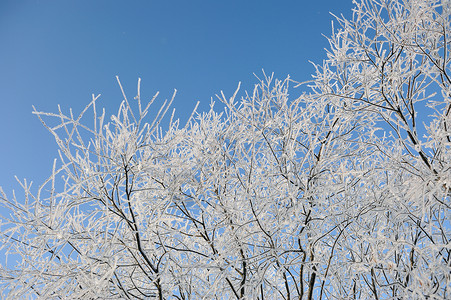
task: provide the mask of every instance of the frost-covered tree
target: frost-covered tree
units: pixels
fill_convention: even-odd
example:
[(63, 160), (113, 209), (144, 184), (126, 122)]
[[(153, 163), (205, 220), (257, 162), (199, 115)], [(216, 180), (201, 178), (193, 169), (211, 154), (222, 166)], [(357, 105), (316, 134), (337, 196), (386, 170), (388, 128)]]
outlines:
[[(55, 138), (61, 154), (49, 178), (36, 192), (23, 180), (24, 196), (0, 196), (3, 207), (1, 246), (11, 260), (0, 268), (0, 285), (6, 298), (145, 299), (395, 299), (413, 298), (445, 299), (450, 297), (451, 280), (451, 59), (451, 4), (444, 0), (357, 0), (352, 19), (337, 17), (339, 26), (332, 34), (326, 60), (319, 66), (305, 93), (293, 96), (295, 82), (289, 79), (280, 80), (264, 75), (253, 91), (242, 98), (219, 96), (223, 108), (193, 114), (184, 126), (172, 115), (165, 125), (160, 124), (171, 102), (151, 113), (151, 101), (141, 101), (140, 88), (134, 100), (124, 99), (117, 114), (106, 120), (105, 113), (97, 113), (96, 96), (80, 115), (33, 111)], [(90, 125), (82, 118), (88, 110), (93, 110), (94, 124)]]

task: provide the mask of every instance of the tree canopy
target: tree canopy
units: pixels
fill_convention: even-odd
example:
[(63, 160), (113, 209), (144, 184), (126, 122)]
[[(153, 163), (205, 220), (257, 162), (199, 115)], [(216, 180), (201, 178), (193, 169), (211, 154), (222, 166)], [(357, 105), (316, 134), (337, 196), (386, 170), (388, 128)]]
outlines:
[[(218, 96), (223, 108), (193, 113), (186, 124), (180, 124), (173, 113), (167, 114), (172, 101), (166, 101), (154, 111), (156, 96), (149, 101), (141, 99), (139, 81), (136, 98), (128, 99), (125, 94), (117, 114), (108, 118), (97, 110), (98, 96), (94, 98), (78, 116), (59, 108), (57, 113), (34, 112), (54, 136), (60, 151), (49, 179), (34, 193), (26, 180), (21, 182), (25, 194), (8, 196), (2, 192), (0, 202), (7, 212), (2, 215), (0, 245), (11, 261), (0, 267), (0, 286), (6, 298), (143, 299), (392, 299), (411, 298), (445, 299), (450, 297), (451, 259), (451, 128), (451, 4), (445, 0), (360, 0), (355, 2), (352, 19), (337, 17), (326, 58), (308, 83), (298, 83), (290, 78), (279, 80), (264, 74), (253, 90), (238, 100), (238, 89), (232, 97)], [(91, 110), (94, 122), (85, 122), (84, 117)]]

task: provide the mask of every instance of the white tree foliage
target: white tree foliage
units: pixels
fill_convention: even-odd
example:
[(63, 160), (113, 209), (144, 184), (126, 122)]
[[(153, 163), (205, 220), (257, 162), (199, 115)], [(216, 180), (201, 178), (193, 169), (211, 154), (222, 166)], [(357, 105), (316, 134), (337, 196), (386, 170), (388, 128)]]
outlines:
[[(221, 95), (225, 110), (194, 113), (183, 128), (172, 116), (164, 131), (160, 123), (170, 104), (165, 102), (151, 119), (146, 118), (155, 99), (143, 102), (140, 93), (130, 102), (125, 96), (117, 114), (107, 121), (104, 114), (97, 114), (95, 97), (80, 115), (33, 111), (55, 138), (60, 150), (60, 163), (55, 163), (51, 177), (36, 192), (23, 180), (24, 197), (1, 195), (3, 208), (1, 246), (10, 260), (0, 268), (0, 284), (4, 298), (57, 299), (352, 299), (450, 299), (451, 280), (451, 150), (451, 30), (450, 3), (445, 0), (358, 0), (351, 21), (337, 16), (339, 28), (333, 31), (326, 60), (318, 66), (308, 93), (295, 97), (289, 96), (291, 79), (277, 80), (265, 75), (252, 92), (238, 101), (236, 93), (229, 99)], [(81, 118), (91, 108), (94, 115), (93, 126), (87, 125)]]

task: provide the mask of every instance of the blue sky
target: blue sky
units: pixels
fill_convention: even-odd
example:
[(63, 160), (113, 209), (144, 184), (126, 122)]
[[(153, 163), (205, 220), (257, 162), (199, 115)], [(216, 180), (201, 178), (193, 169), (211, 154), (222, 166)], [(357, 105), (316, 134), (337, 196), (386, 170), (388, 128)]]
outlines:
[(231, 95), (241, 80), (244, 89), (251, 89), (256, 82), (253, 73), (260, 74), (262, 69), (282, 79), (288, 75), (299, 81), (309, 80), (314, 69), (309, 61), (319, 63), (326, 57), (324, 48), (329, 45), (322, 34), (330, 35), (332, 17), (329, 12), (351, 16), (352, 0), (283, 1), (128, 1), (84, 0), (32, 1), (0, 0), (0, 185), (9, 195), (13, 188), (18, 189), (13, 175), (31, 180), (38, 186), (50, 174), (53, 160), (57, 155), (57, 147), (52, 136), (31, 113), (33, 104), (40, 111), (55, 112), (59, 103), (66, 112), (71, 107), (78, 113), (91, 100), (91, 94), (102, 94), (99, 105), (106, 107), (108, 113), (115, 113), (122, 99), (115, 77), (119, 76), (129, 97), (135, 96), (138, 76), (142, 78), (142, 95), (148, 98), (160, 90), (160, 100), (170, 97), (175, 89), (179, 90), (173, 105), (182, 121), (191, 112), (196, 102), (200, 100), (200, 110), (207, 110), (211, 97), (223, 90), (226, 95)]

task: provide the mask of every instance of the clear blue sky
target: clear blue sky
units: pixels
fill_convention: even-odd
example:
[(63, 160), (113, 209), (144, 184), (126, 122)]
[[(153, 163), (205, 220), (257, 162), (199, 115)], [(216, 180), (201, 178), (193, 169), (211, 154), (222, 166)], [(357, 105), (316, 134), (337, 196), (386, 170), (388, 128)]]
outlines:
[(122, 98), (114, 76), (119, 76), (130, 98), (135, 97), (137, 78), (142, 77), (142, 95), (149, 97), (160, 90), (161, 100), (170, 96), (175, 88), (179, 91), (174, 103), (179, 118), (184, 119), (199, 100), (201, 110), (207, 109), (211, 98), (222, 90), (230, 96), (240, 80), (248, 90), (256, 83), (253, 73), (261, 74), (262, 68), (267, 73), (274, 72), (276, 77), (283, 78), (287, 75), (298, 81), (309, 80), (314, 69), (308, 61), (320, 63), (325, 57), (326, 40), (321, 34), (330, 35), (332, 17), (329, 12), (351, 16), (352, 0), (244, 1), (146, 1), (66, 0), (42, 1), (0, 0), (0, 184), (8, 194), (19, 186), (14, 182), (14, 175), (34, 181), (35, 185), (39, 184), (50, 174), (53, 160), (57, 155), (57, 148), (53, 138), (31, 112), (34, 104), (38, 110), (55, 112), (59, 103), (66, 111), (71, 107), (78, 113), (90, 101), (92, 93), (102, 95), (100, 103), (111, 113), (116, 110)]

